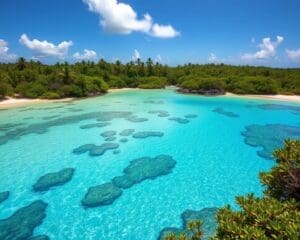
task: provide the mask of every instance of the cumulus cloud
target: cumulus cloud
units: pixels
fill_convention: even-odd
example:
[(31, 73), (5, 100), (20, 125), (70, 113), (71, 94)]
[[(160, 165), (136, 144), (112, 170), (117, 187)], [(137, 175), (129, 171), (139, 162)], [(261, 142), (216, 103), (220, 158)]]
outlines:
[(81, 61), (91, 61), (96, 59), (97, 58), (97, 54), (96, 52), (92, 50), (84, 49), (84, 51), (81, 55), (79, 52), (75, 52), (77, 53), (73, 54), (73, 58), (76, 60)]
[(166, 38), (176, 37), (179, 33), (170, 25), (165, 25), (153, 24), (152, 17), (148, 13), (144, 14), (142, 18), (139, 18), (137, 14), (132, 7), (128, 4), (123, 3), (116, 0), (83, 0), (83, 2), (87, 4), (90, 11), (96, 13), (100, 16), (100, 24), (106, 32), (112, 33), (125, 34), (129, 34), (135, 31), (138, 32), (142, 32), (146, 33), (155, 37)]
[(5, 40), (1, 39), (0, 40), (0, 61), (3, 62), (8, 62), (15, 61), (17, 57), (15, 54), (9, 53), (8, 43)]
[(48, 57), (46, 56), (60, 57), (62, 58), (67, 55), (69, 47), (73, 45), (72, 41), (64, 41), (58, 44), (59, 45), (54, 45), (54, 44), (45, 40), (41, 41), (36, 39), (30, 40), (26, 34), (22, 34), (19, 40), (19, 42), (31, 50), (38, 55), (35, 57)]
[(155, 37), (164, 38), (172, 38), (178, 36), (180, 33), (175, 30), (171, 25), (164, 25), (154, 24), (152, 27), (150, 34), (151, 35)]
[(262, 43), (257, 46), (261, 49), (255, 53), (247, 53), (242, 56), (242, 59), (246, 60), (265, 59), (272, 57), (276, 55), (276, 50), (279, 45), (283, 42), (284, 38), (281, 36), (277, 36), (275, 41), (273, 43), (269, 37), (265, 38), (263, 38)]
[(216, 54), (214, 53), (210, 53), (208, 59), (209, 62), (216, 62), (217, 58)]
[(138, 61), (136, 60), (141, 59), (141, 57), (140, 52), (136, 49), (135, 48), (132, 58), (133, 61)]
[(286, 53), (287, 55), (290, 60), (295, 61), (300, 61), (300, 49), (294, 50), (288, 50), (287, 48)]

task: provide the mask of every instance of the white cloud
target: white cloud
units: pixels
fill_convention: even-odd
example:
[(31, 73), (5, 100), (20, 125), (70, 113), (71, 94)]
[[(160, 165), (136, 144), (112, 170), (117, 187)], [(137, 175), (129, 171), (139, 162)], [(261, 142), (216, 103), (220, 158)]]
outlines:
[(246, 60), (265, 59), (272, 57), (276, 55), (276, 50), (279, 45), (283, 42), (284, 38), (281, 36), (277, 36), (275, 43), (274, 41), (273, 43), (269, 37), (265, 38), (263, 38), (262, 43), (257, 46), (261, 49), (255, 53), (247, 53), (242, 56), (242, 59)]
[(156, 62), (161, 63), (163, 62), (163, 60), (160, 54), (158, 54), (155, 59)]
[(133, 60), (136, 61), (139, 59), (141, 59), (141, 57), (140, 52), (136, 49), (135, 48), (134, 53), (132, 57)]
[(0, 61), (3, 62), (8, 62), (15, 61), (17, 57), (16, 55), (8, 52), (9, 51), (8, 44), (5, 40), (1, 39), (0, 40)]
[(287, 48), (286, 53), (287, 55), (290, 60), (295, 61), (300, 61), (300, 49), (294, 50), (288, 50)]
[(56, 45), (47, 41), (46, 40), (42, 41), (36, 39), (30, 40), (27, 36), (26, 34), (22, 34), (19, 40), (19, 42), (37, 54), (36, 57), (46, 57), (48, 56), (61, 57), (61, 58), (67, 55), (69, 47), (73, 45), (72, 41), (64, 41)]
[(208, 59), (209, 62), (216, 62), (217, 58), (216, 54), (214, 53), (210, 53)]
[(73, 58), (76, 60), (81, 61), (91, 61), (96, 59), (97, 58), (97, 54), (96, 52), (92, 50), (84, 49), (84, 51), (81, 55), (79, 52), (75, 52), (77, 53), (73, 54)]
[(146, 33), (155, 37), (165, 38), (169, 38), (177, 36), (178, 32), (174, 30), (172, 26), (168, 25), (164, 25), (154, 24), (152, 18), (148, 13), (144, 14), (142, 18), (139, 18), (137, 14), (132, 7), (128, 4), (120, 2), (117, 0), (83, 0), (83, 2), (87, 4), (90, 11), (96, 13), (100, 16), (100, 24), (106, 32), (113, 33), (125, 34), (129, 34), (135, 31), (138, 32), (142, 32)]
[(154, 24), (152, 27), (150, 34), (150, 35), (161, 38), (172, 38), (178, 36), (180, 33), (175, 30), (171, 25), (164, 25)]

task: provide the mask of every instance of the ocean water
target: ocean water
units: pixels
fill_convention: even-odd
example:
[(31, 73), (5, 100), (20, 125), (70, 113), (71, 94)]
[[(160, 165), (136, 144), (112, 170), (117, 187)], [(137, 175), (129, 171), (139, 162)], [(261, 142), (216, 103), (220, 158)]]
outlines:
[[(289, 134), (295, 137), (300, 126), (300, 104), (294, 103), (231, 97), (206, 97), (178, 94), (171, 90), (127, 90), (108, 94), (104, 96), (65, 103), (36, 104), (31, 106), (0, 111), (0, 173), (0, 192), (10, 190), (10, 197), (0, 204), (0, 220), (9, 217), (18, 209), (27, 205), (36, 200), (41, 199), (47, 203), (46, 218), (34, 231), (34, 235), (46, 234), (52, 239), (58, 240), (75, 239), (88, 239), (92, 240), (111, 239), (153, 240), (157, 238), (161, 229), (165, 227), (181, 227), (180, 214), (187, 209), (199, 210), (208, 207), (221, 207), (228, 204), (235, 206), (235, 196), (252, 192), (259, 197), (263, 191), (258, 178), (259, 172), (270, 169), (274, 164), (274, 160), (264, 158), (256, 154), (262, 147), (254, 147), (245, 143), (245, 137), (241, 134), (247, 126), (255, 124), (262, 126), (269, 124), (277, 124), (293, 126), (297, 129)], [(130, 161), (142, 157), (154, 157), (161, 154), (170, 155), (177, 163), (171, 173), (141, 182), (128, 189), (124, 190), (122, 195), (110, 205), (86, 209), (80, 204), (89, 187), (109, 182), (113, 177), (122, 175), (122, 170), (129, 165)], [(131, 128), (137, 131), (158, 131), (164, 133), (163, 137), (151, 137), (137, 140), (129, 135), (127, 143), (119, 143), (120, 135), (116, 140), (120, 145), (118, 155), (108, 150), (104, 155), (95, 157), (88, 154), (75, 155), (72, 151), (79, 146), (90, 143), (99, 145), (105, 142), (100, 135), (103, 131), (113, 130), (118, 132)], [(63, 185), (52, 188), (47, 192), (37, 193), (32, 191), (32, 185), (43, 175), (69, 167), (76, 168), (72, 180)], [(97, 118), (109, 115), (112, 111), (123, 112), (132, 112), (136, 117), (149, 119), (143, 122), (133, 122), (120, 117), (109, 120), (111, 124), (102, 128), (80, 129), (82, 125), (97, 123)], [(186, 114), (196, 114), (197, 118), (188, 118), (189, 122), (184, 124), (169, 120), (170, 116), (184, 119)], [(157, 110), (166, 111), (171, 115), (163, 118), (148, 112)], [(272, 131), (268, 137), (272, 139), (278, 137), (277, 131)], [(17, 124), (9, 129), (4, 130), (5, 124)], [(25, 129), (21, 135), (17, 130), (21, 128)], [(257, 139), (263, 137), (258, 134)]]

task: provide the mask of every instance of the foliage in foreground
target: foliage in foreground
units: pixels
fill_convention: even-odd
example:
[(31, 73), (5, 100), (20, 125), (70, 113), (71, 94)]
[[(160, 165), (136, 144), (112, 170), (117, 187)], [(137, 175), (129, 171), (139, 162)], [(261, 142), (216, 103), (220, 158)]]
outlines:
[[(255, 197), (253, 194), (237, 197), (236, 200), (241, 210), (234, 210), (229, 206), (219, 209), (217, 215), (218, 226), (216, 234), (212, 239), (218, 240), (225, 239), (249, 239), (254, 240), (258, 239), (265, 240), (272, 239), (295, 240), (300, 239), (300, 200), (299, 196), (300, 184), (300, 140), (286, 140), (283, 148), (277, 150), (273, 153), (277, 163), (269, 172), (260, 174), (261, 181), (266, 188), (263, 198)], [(180, 236), (170, 235), (165, 239), (172, 240), (199, 240), (202, 238), (197, 233), (202, 233), (200, 228), (196, 228), (194, 236)]]

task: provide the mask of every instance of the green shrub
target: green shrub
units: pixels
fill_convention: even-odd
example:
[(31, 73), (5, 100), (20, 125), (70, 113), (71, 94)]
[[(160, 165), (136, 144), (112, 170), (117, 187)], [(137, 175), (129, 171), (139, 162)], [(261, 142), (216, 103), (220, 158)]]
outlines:
[(47, 92), (43, 94), (42, 97), (42, 98), (47, 99), (59, 99), (61, 97), (58, 93), (54, 92)]
[(141, 82), (138, 86), (139, 88), (148, 89), (158, 89), (163, 88), (165, 87), (167, 83), (167, 79), (164, 77), (143, 77), (145, 78), (141, 78), (140, 81)]

